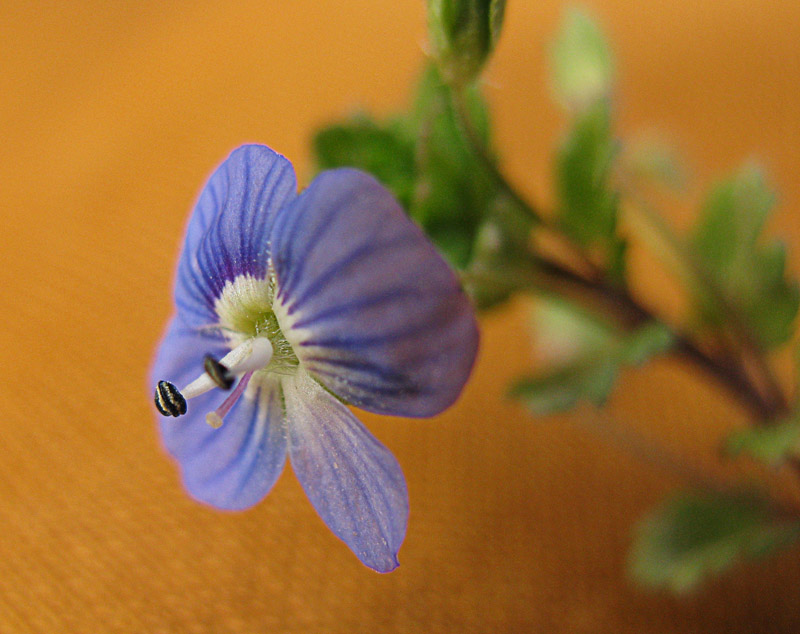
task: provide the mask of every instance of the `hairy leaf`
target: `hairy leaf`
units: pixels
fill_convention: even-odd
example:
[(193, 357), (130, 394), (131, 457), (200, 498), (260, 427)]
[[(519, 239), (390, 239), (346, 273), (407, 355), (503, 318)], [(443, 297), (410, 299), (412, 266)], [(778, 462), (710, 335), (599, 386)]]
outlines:
[(616, 234), (619, 205), (619, 193), (611, 181), (611, 171), (618, 147), (612, 135), (610, 109), (607, 101), (599, 101), (577, 117), (556, 155), (555, 174), (556, 191), (558, 198), (558, 220), (563, 230), (577, 242), (587, 248), (599, 248), (604, 254), (607, 269), (617, 272), (617, 277), (622, 278), (624, 261), (624, 243)]
[(549, 367), (543, 372), (522, 378), (513, 384), (510, 395), (521, 400), (536, 414), (547, 414), (570, 409), (584, 399), (600, 406), (606, 401), (622, 368), (627, 365), (640, 365), (650, 358), (667, 350), (673, 344), (673, 336), (665, 326), (659, 323), (647, 323), (630, 333), (621, 332), (597, 316), (564, 300), (552, 300), (541, 303), (535, 312), (533, 328), (539, 355)]
[(796, 416), (791, 419), (767, 426), (749, 428), (734, 432), (728, 438), (725, 445), (726, 451), (731, 455), (735, 456), (745, 454), (770, 465), (777, 465), (796, 453), (800, 447), (800, 419)]
[(651, 358), (668, 350), (674, 344), (674, 335), (665, 325), (659, 322), (651, 322), (642, 326), (625, 337), (622, 342), (621, 351), (621, 358), (626, 364), (635, 365), (641, 365)]
[(392, 191), (406, 209), (412, 201), (414, 188), (414, 140), (399, 122), (378, 123), (365, 114), (360, 114), (348, 120), (331, 125), (318, 131), (313, 138), (313, 150), (315, 154), (317, 166), (321, 170), (347, 166), (356, 167), (371, 173)]
[[(766, 185), (763, 174), (756, 166), (749, 165), (715, 187), (707, 199), (691, 241), (691, 245), (701, 265), (732, 310), (741, 316), (743, 324), (758, 344), (768, 349), (785, 342), (793, 334), (793, 324), (800, 305), (800, 289), (796, 281), (789, 279), (786, 270), (786, 255), (784, 246), (780, 242), (760, 240), (761, 233), (774, 202), (774, 194)], [(724, 328), (729, 316), (713, 295), (700, 300), (699, 312), (704, 323), (713, 328)]]
[(565, 411), (570, 409), (583, 400), (587, 400), (597, 405), (602, 405), (606, 400), (618, 375), (618, 366), (611, 357), (592, 360), (586, 359), (545, 374), (521, 379), (514, 384), (509, 392), (511, 396), (520, 400), (535, 414), (544, 415)]
[(800, 536), (800, 522), (781, 520), (764, 500), (754, 494), (714, 494), (703, 492), (686, 492), (668, 501), (654, 511), (640, 523), (630, 555), (629, 568), (634, 579), (644, 585), (656, 588), (664, 588), (676, 593), (684, 593), (694, 588), (708, 577), (728, 569), (741, 560), (762, 556), (794, 541)]

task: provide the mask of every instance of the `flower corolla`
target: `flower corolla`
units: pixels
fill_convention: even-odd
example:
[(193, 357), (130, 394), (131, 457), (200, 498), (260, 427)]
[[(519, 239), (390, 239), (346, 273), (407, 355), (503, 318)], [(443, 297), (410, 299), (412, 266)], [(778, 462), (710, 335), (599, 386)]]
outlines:
[(384, 573), (397, 567), (397, 553), (406, 533), (408, 497), (404, 476), (394, 456), (356, 419), (346, 404), (381, 414), (423, 418), (441, 412), (455, 401), (467, 379), (477, 353), (478, 335), (474, 312), (454, 273), (389, 192), (370, 175), (350, 168), (320, 173), (300, 195), (290, 161), (264, 146), (248, 145), (235, 150), (208, 180), (189, 222), (175, 282), (176, 311), (161, 343), (152, 372), (163, 442), (180, 465), (184, 484), (192, 497), (221, 509), (240, 510), (258, 503), (271, 489), (289, 458), (296, 476), (321, 518), (367, 566)]

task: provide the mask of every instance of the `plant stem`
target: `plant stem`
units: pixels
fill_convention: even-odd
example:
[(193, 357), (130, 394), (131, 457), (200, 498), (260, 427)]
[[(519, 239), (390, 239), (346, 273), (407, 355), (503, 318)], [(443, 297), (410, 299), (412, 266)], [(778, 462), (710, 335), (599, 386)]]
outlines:
[[(709, 273), (703, 263), (698, 261), (694, 253), (680, 240), (663, 220), (644, 200), (636, 199), (631, 207), (658, 238), (659, 242), (668, 253), (662, 254), (670, 261), (680, 263), (680, 271), (686, 281), (717, 305), (735, 337), (734, 341), (745, 359), (750, 362), (759, 379), (765, 393), (764, 398), (777, 413), (785, 413), (789, 410), (787, 398), (778, 380), (764, 355), (755, 335), (725, 291)], [(729, 362), (736, 358), (731, 353)]]
[[(667, 323), (675, 339), (675, 352), (690, 361), (709, 375), (725, 388), (748, 409), (757, 421), (770, 420), (784, 412), (774, 403), (764, 398), (740, 366), (726, 363), (709, 354), (701, 348), (689, 337)], [(600, 280), (589, 280), (559, 264), (537, 258), (535, 264), (541, 272), (554, 279), (557, 283), (570, 285), (608, 304), (625, 323), (627, 327), (634, 328), (650, 321), (665, 322), (639, 302), (625, 289), (609, 285)]]
[(504, 176), (474, 127), (466, 101), (465, 94), (463, 89), (450, 88), (450, 92), (453, 109), (471, 150), (498, 186), (509, 199), (532, 220), (537, 223), (545, 223), (544, 218), (538, 210), (526, 200)]
[(509, 182), (498, 166), (496, 161), (475, 128), (470, 115), (465, 93), (463, 88), (457, 89), (451, 87), (450, 92), (454, 112), (472, 152), (481, 162), (484, 168), (492, 178), (501, 191), (513, 202), (515, 207), (523, 212), (536, 224), (545, 229), (561, 243), (583, 270), (593, 277), (598, 277), (602, 273), (595, 263), (579, 247), (532, 204)]
[[(544, 275), (586, 292), (612, 306), (625, 319), (627, 327), (634, 327), (653, 320), (665, 323), (635, 299), (626, 288), (606, 282), (602, 272), (586, 255), (583, 250), (554, 226), (508, 182), (474, 127), (469, 112), (463, 90), (451, 89), (451, 95), (455, 113), (471, 149), (501, 190), (528, 216), (560, 237), (587, 275), (576, 272), (555, 261), (545, 259), (540, 256), (532, 256), (533, 263)], [(729, 391), (731, 395), (748, 409), (758, 423), (768, 422), (785, 413), (788, 408), (787, 400), (777, 380), (738, 316), (724, 296), (716, 293), (716, 287), (701, 276), (699, 282), (711, 288), (719, 298), (727, 312), (735, 313), (737, 331), (742, 334), (745, 347), (761, 378), (766, 395), (753, 382), (740, 363), (732, 363), (709, 354), (688, 335), (668, 324), (675, 338), (675, 351), (704, 371)], [(677, 241), (668, 234), (666, 238), (680, 256), (686, 255)], [(688, 261), (687, 266), (694, 270), (693, 262)]]

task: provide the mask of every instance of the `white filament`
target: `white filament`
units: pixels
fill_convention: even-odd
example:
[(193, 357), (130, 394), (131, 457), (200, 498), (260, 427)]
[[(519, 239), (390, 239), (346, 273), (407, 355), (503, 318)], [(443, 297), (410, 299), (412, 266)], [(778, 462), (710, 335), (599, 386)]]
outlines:
[[(268, 365), (273, 355), (273, 349), (269, 340), (265, 337), (254, 337), (248, 339), (233, 349), (219, 361), (231, 374), (236, 376), (262, 369)], [(184, 398), (188, 400), (205, 393), (218, 386), (207, 373), (203, 372), (200, 376), (184, 387), (181, 391)]]

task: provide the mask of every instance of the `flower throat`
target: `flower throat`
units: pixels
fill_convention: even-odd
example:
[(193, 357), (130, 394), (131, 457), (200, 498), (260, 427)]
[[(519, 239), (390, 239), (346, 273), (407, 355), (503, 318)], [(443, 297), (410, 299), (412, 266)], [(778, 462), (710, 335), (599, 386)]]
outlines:
[(232, 350), (219, 360), (210, 355), (205, 355), (202, 374), (180, 390), (166, 379), (159, 381), (155, 394), (155, 404), (161, 415), (177, 417), (187, 413), (186, 401), (216, 388), (229, 391), (239, 376), (238, 384), (218, 408), (206, 415), (206, 423), (216, 428), (222, 425), (223, 419), (249, 386), (256, 387), (269, 371), (279, 374), (294, 374), (299, 364), (298, 358), (284, 335), (272, 306), (274, 295), (274, 280), (269, 275), (267, 279), (259, 279), (245, 274), (226, 284), (214, 306), (220, 322), (212, 328), (220, 330)]

